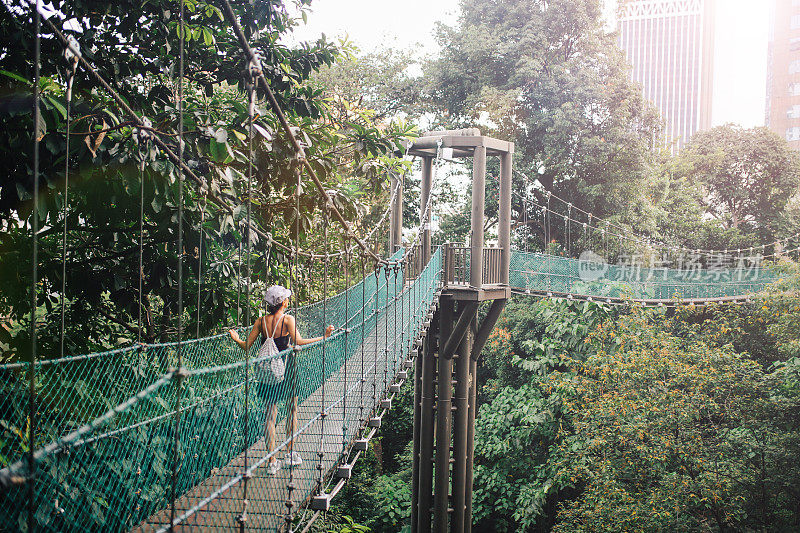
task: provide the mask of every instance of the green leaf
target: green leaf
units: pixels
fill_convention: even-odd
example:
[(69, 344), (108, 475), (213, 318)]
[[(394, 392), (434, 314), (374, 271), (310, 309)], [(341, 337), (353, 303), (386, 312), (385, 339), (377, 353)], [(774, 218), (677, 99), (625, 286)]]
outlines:
[(54, 107), (58, 110), (62, 117), (62, 118), (66, 119), (67, 111), (65, 107), (56, 99), (48, 95), (45, 95), (44, 98)]
[(0, 70), (0, 75), (2, 75), (23, 83), (29, 86), (33, 86), (32, 82), (26, 79), (18, 74), (5, 70)]
[(224, 163), (228, 156), (228, 146), (226, 142), (219, 142), (214, 139), (209, 140), (210, 146), (210, 155), (213, 161), (220, 163)]

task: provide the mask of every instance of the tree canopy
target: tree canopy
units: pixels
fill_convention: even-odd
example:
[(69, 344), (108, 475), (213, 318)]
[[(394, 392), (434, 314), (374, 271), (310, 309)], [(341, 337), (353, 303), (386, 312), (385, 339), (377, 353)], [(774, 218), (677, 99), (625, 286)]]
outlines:
[[(184, 261), (184, 323), (190, 331), (208, 332), (243, 319), (245, 280), (249, 272), (254, 290), (270, 281), (288, 283), (289, 250), (299, 223), (300, 246), (310, 251), (322, 252), (322, 232), (310, 231), (322, 222), (322, 195), (311, 186), (296, 191), (295, 152), (258, 88), (251, 161), (245, 57), (216, 2), (185, 0), (186, 56), (183, 79), (178, 79), (179, 3), (174, 1), (56, 1), (48, 20), (77, 41), (84, 57), (137, 114), (152, 121), (153, 130), (175, 154), (178, 150), (178, 93), (183, 86), (184, 162), (201, 181), (185, 180), (183, 190), (184, 246), (177, 249), (178, 169), (148, 137), (140, 135), (132, 119), (83, 66), (76, 70), (71, 103), (65, 95), (71, 70), (61, 43), (43, 22), (41, 76), (40, 196), (38, 213), (33, 213), (32, 4), (22, 0), (0, 7), (0, 28), (6, 36), (0, 57), (0, 161), (6, 179), (0, 186), (1, 272), (9, 281), (0, 294), (0, 312), (10, 320), (0, 332), (6, 360), (24, 356), (30, 310), (29, 297), (32, 217), (39, 217), (40, 258), (37, 308), (49, 334), (42, 341), (42, 353), (56, 355), (61, 300), (65, 303), (68, 354), (103, 349), (139, 336), (139, 286), (142, 280), (142, 337), (150, 341), (171, 339), (177, 323), (177, 262)], [(358, 105), (347, 117), (333, 114), (321, 90), (309, 80), (315, 71), (338, 60), (339, 48), (324, 39), (290, 48), (282, 38), (298, 24), (279, 0), (254, 3), (235, 3), (236, 15), (263, 61), (264, 73), (286, 115), (306, 146), (307, 157), (328, 190), (338, 191), (333, 201), (363, 236), (378, 218), (371, 206), (385, 200), (389, 173), (403, 172), (407, 165), (394, 156), (401, 138), (413, 131), (406, 123), (374, 121), (374, 115)], [(306, 262), (294, 291), (304, 298), (315, 296), (321, 288), (304, 282), (318, 266)], [(275, 245), (244, 229), (252, 160), (251, 223), (275, 238)], [(249, 271), (241, 251), (249, 241), (255, 255)], [(66, 107), (71, 110), (69, 155), (66, 151)], [(143, 256), (141, 276), (138, 255), (141, 237)], [(299, 218), (295, 215), (295, 193), (299, 194)], [(65, 194), (65, 169), (69, 170), (69, 189)], [(66, 252), (61, 238), (66, 225)], [(309, 1), (299, 3), (301, 16)], [(259, 307), (255, 298), (249, 308)]]
[[(505, 0), (462, 0), (460, 19), (455, 27), (440, 26), (438, 36), (443, 53), (427, 67), (426, 73), (431, 99), (439, 105), (441, 124), (456, 126), (484, 124), (489, 133), (516, 142), (515, 164), (519, 173), (598, 216), (617, 215), (627, 220), (638, 220), (646, 210), (654, 173), (653, 141), (660, 127), (657, 112), (643, 99), (638, 88), (627, 79), (628, 68), (616, 43), (616, 37), (604, 31), (598, 0), (555, 0), (551, 1)], [(522, 191), (534, 185), (520, 176), (516, 189)], [(522, 204), (515, 198), (515, 211), (522, 211)]]
[(697, 133), (679, 159), (679, 172), (702, 188), (703, 196), (700, 200), (705, 212), (720, 222), (723, 227), (751, 234), (764, 241), (781, 236), (779, 227), (789, 200), (796, 194), (800, 183), (800, 155), (780, 137), (766, 128), (755, 128), (747, 129), (734, 125), (726, 125)]

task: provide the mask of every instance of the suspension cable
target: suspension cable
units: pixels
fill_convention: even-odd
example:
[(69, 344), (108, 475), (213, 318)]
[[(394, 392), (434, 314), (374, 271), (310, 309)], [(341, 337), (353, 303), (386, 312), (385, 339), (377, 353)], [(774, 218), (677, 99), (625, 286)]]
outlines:
[(345, 306), (344, 335), (344, 355), (343, 359), (344, 387), (344, 398), (342, 404), (342, 444), (341, 461), (345, 460), (346, 453), (348, 422), (347, 424), (347, 398), (349, 390), (348, 379), (348, 365), (349, 359), (348, 354), (350, 328), (349, 323), (349, 293), (350, 295), (349, 280), (350, 258), (348, 247), (348, 237), (344, 236), (344, 248), (347, 253), (343, 257), (344, 283)]
[[(77, 59), (70, 49), (65, 49), (64, 56), (68, 63), (65, 98), (66, 102), (65, 160), (64, 169), (63, 215), (63, 225), (61, 259), (62, 263), (61, 282), (61, 290), (59, 294), (60, 312), (60, 357), (65, 358), (66, 306), (66, 267), (68, 259), (67, 241), (69, 208), (70, 138), (70, 131), (73, 85), (78, 63)], [(54, 513), (60, 517), (65, 513), (60, 504), (59, 495), (57, 491), (54, 502)], [(66, 407), (67, 398), (62, 396), (58, 399), (62, 409)], [(59, 428), (59, 436), (65, 432), (66, 421), (62, 421)], [(62, 455), (70, 453), (65, 446), (56, 459), (60, 459)], [(60, 468), (66, 477), (68, 468)], [(65, 479), (61, 479), (60, 487), (65, 486)], [(77, 42), (71, 35), (70, 37), (78, 49)]]
[[(532, 205), (536, 206), (546, 212), (548, 221), (546, 226), (549, 227), (551, 215), (563, 219), (566, 229), (571, 222), (580, 224), (581, 226), (585, 225), (587, 230), (596, 231), (600, 231), (607, 241), (607, 236), (616, 237), (620, 247), (619, 252), (624, 248), (623, 241), (631, 242), (645, 246), (649, 249), (652, 249), (654, 243), (636, 239), (630, 236), (617, 233), (607, 229), (610, 224), (608, 221), (592, 216), (592, 220), (596, 220), (598, 222), (584, 222), (571, 217), (569, 213), (565, 214), (559, 213), (550, 208), (549, 205), (544, 206), (535, 201), (531, 200)], [(705, 253), (700, 249), (691, 249), (667, 248), (672, 250), (685, 251), (694, 255), (709, 255), (727, 254), (735, 252), (739, 255), (743, 252), (751, 253), (757, 249), (778, 244), (781, 242), (791, 242), (792, 238), (788, 238), (771, 244), (752, 247), (735, 249), (718, 250), (711, 253)], [(769, 254), (761, 254), (761, 257), (773, 257), (781, 254), (777, 252)], [(655, 248), (661, 248), (657, 244)], [(605, 225), (605, 227), (600, 227), (600, 225)]]
[[(175, 413), (171, 491), (170, 522), (170, 531), (173, 531), (176, 512), (177, 485), (180, 438), (181, 400), (183, 368), (183, 352), (182, 348), (183, 334), (183, 261), (184, 257), (183, 242), (183, 183), (184, 177), (183, 164), (178, 165), (177, 244), (177, 340), (176, 350), (177, 354)], [(184, 159), (184, 141), (183, 136), (184, 122), (183, 118), (184, 108), (184, 80), (185, 10), (184, 1), (181, 0), (179, 14), (179, 54), (178, 77), (178, 160), (182, 163)]]
[[(597, 219), (596, 228), (605, 223), (607, 231), (611, 234), (616, 236), (619, 233), (608, 230), (609, 227), (617, 230), (622, 233), (623, 238), (632, 242), (649, 247), (653, 247), (653, 243), (651, 238), (631, 232), (623, 226), (602, 218), (595, 216), (590, 212), (571, 204), (569, 201), (562, 198), (548, 190), (543, 191), (549, 200), (551, 197), (566, 207), (570, 206), (576, 211), (587, 217), (591, 226), (591, 219)], [(673, 252), (688, 253), (706, 255), (724, 254), (733, 251), (732, 249), (709, 249), (689, 248), (680, 246), (676, 246), (663, 242), (655, 241), (655, 248), (663, 248)], [(784, 242), (789, 242), (800, 239), (800, 231), (790, 236), (768, 243), (740, 249), (752, 252), (761, 248), (766, 254), (766, 249), (770, 247), (774, 247)], [(573, 219), (574, 222), (582, 223), (582, 220)], [(517, 191), (512, 192), (521, 197), (522, 197)], [(529, 177), (523, 174), (526, 179), (530, 179)]]
[(149, 133), (144, 130), (139, 130), (138, 134), (140, 146), (144, 143), (144, 152), (140, 147), (140, 152), (141, 160), (139, 165), (140, 175), (140, 194), (139, 217), (138, 267), (138, 329), (137, 342), (142, 346), (143, 332), (143, 280), (144, 276), (143, 253), (144, 217), (144, 183), (146, 160), (149, 156)]
[[(299, 274), (300, 226), (300, 195), (302, 191), (302, 176), (300, 163), (295, 168), (296, 189), (295, 194), (295, 239), (292, 256), (294, 265), (290, 265), (290, 275), (294, 272), (293, 280), (291, 280), (292, 290), (295, 296), (294, 301), (295, 306), (294, 313), (294, 338), (297, 338), (300, 305)], [(294, 376), (290, 376), (290, 381), (288, 385), (291, 391), (289, 397), (290, 407), (287, 416), (287, 427), (292, 428), (286, 433), (291, 432), (288, 448), (290, 463), (294, 463), (294, 441), (297, 430), (294, 423), (297, 407), (295, 400), (295, 381)], [(292, 497), (294, 489), (294, 465), (290, 465), (288, 482), (286, 486), (287, 499), (285, 503), (286, 511), (284, 520), (286, 531), (291, 530), (294, 503)], [(296, 358), (300, 347), (295, 344), (291, 357)]]
[[(62, 281), (60, 295), (61, 320), (60, 339), (60, 357), (65, 357), (65, 310), (66, 300), (65, 296), (66, 286), (67, 240), (69, 207), (70, 134), (73, 85), (78, 63), (77, 57), (70, 49), (66, 49), (64, 53), (66, 59), (70, 64), (67, 75), (66, 101), (65, 166), (65, 175), (63, 199), (63, 215), (64, 225), (62, 237)], [(78, 48), (76, 39), (70, 36), (76, 46)]]
[(326, 374), (327, 320), (328, 282), (329, 258), (327, 257), (328, 247), (328, 233), (330, 206), (330, 199), (325, 204), (323, 210), (323, 244), (326, 255), (323, 261), (323, 306), (322, 323), (323, 331), (321, 364), (322, 368), (321, 400), (320, 415), (320, 442), (318, 452), (319, 463), (317, 467), (318, 471), (317, 488), (317, 493), (321, 494), (323, 490), (323, 470), (325, 443), (325, 426), (326, 412), (325, 408), (327, 375)]
[(375, 331), (374, 354), (373, 368), (372, 391), (372, 406), (378, 405), (377, 404), (378, 362), (379, 327), (380, 319), (379, 303), (380, 299), (380, 277), (379, 275), (382, 264), (376, 265), (374, 270), (376, 291), (375, 294), (375, 305), (374, 309), (375, 319)]
[(242, 328), (241, 315), (241, 288), (242, 284), (241, 279), (242, 251), (242, 241), (241, 236), (238, 241), (237, 264), (237, 271), (236, 284), (237, 288), (236, 321), (236, 328)]
[(385, 303), (383, 307), (384, 323), (384, 365), (383, 390), (382, 395), (385, 395), (388, 390), (389, 356), (389, 313), (388, 309), (389, 305), (389, 288), (390, 270), (391, 266), (387, 263), (384, 267), (384, 275), (386, 282), (386, 292)]
[[(245, 323), (249, 325), (251, 321), (250, 316), (252, 268), (251, 259), (251, 250), (252, 236), (249, 230), (251, 226), (253, 162), (253, 135), (255, 115), (256, 95), (253, 81), (256, 74), (257, 65), (251, 63), (248, 67), (246, 74), (246, 86), (248, 98), (248, 159), (246, 216), (247, 220), (247, 245), (246, 272), (247, 278)], [(243, 420), (244, 424), (243, 461), (243, 484), (242, 511), (238, 518), (240, 532), (244, 533), (248, 516), (248, 481), (250, 477), (248, 473), (249, 461), (249, 430), (250, 424), (249, 420), (250, 376), (250, 350), (246, 350), (245, 359), (245, 391)]]
[(366, 260), (362, 255), (360, 264), (361, 268), (362, 300), (361, 310), (362, 322), (361, 330), (360, 359), (361, 366), (360, 373), (360, 388), (359, 411), (359, 426), (362, 427), (365, 420), (364, 413), (364, 390), (366, 381), (365, 374), (365, 348), (366, 338), (367, 308), (366, 287), (367, 283), (366, 264)]
[(398, 337), (397, 308), (397, 261), (392, 261), (388, 267), (390, 270), (390, 275), (392, 279), (391, 288), (392, 286), (391, 309), (386, 313), (391, 314), (392, 328), (392, 333), (391, 342), (389, 380), (390, 384), (394, 381), (397, 375), (396, 368), (396, 357)]
[(36, 426), (35, 365), (37, 354), (37, 294), (38, 272), (39, 188), (39, 144), (41, 135), (40, 122), (40, 63), (41, 55), (40, 16), (39, 9), (41, 0), (36, 0), (33, 6), (34, 30), (34, 78), (33, 119), (34, 140), (33, 147), (33, 210), (31, 214), (32, 236), (32, 274), (30, 294), (31, 304), (31, 321), (30, 325), (31, 345), (30, 363), (28, 370), (29, 389), (28, 464), (28, 531), (34, 531), (35, 511), (35, 504), (34, 491), (37, 473), (34, 455)]
[(200, 339), (201, 309), (201, 300), (203, 276), (203, 252), (204, 230), (205, 214), (206, 204), (205, 195), (202, 195), (201, 200), (201, 218), (199, 228), (198, 259), (198, 271), (197, 278), (198, 282), (197, 295), (197, 303), (196, 301), (197, 311), (196, 338)]

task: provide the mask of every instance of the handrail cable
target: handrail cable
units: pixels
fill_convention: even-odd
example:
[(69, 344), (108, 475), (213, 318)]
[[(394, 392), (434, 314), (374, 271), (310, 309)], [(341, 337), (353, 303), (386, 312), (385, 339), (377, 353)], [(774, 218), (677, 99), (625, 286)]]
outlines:
[[(661, 248), (665, 248), (674, 252), (679, 252), (698, 253), (704, 255), (710, 255), (722, 253), (728, 253), (734, 250), (729, 249), (711, 249), (691, 248), (671, 245), (667, 243), (658, 241), (633, 232), (629, 232), (627, 228), (605, 218), (598, 217), (587, 211), (558, 196), (545, 188), (544, 195), (548, 198), (552, 198), (560, 202), (569, 209), (573, 209), (583, 214), (587, 217), (589, 225), (592, 220), (597, 220), (597, 226), (603, 224), (617, 229), (623, 233), (622, 238), (642, 245), (653, 246), (654, 244)], [(742, 250), (750, 250), (765, 249), (774, 246), (800, 238), (800, 231), (790, 236), (773, 242), (741, 249)], [(512, 192), (524, 201), (529, 201), (516, 191)], [(571, 221), (581, 224), (586, 222), (571, 217)], [(531, 180), (529, 176), (520, 172), (527, 180)], [(610, 234), (615, 235), (619, 234), (609, 231)], [(562, 214), (552, 211), (560, 216)]]

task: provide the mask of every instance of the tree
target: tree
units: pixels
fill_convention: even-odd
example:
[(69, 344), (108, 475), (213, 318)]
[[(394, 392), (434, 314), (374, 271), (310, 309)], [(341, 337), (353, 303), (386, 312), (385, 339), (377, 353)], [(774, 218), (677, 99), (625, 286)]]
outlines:
[[(752, 235), (748, 235), (738, 228), (725, 227), (720, 221), (706, 216), (703, 203), (704, 191), (703, 186), (680, 173), (671, 175), (665, 180), (663, 192), (656, 197), (656, 230), (651, 234), (659, 241), (689, 249), (722, 250), (745, 249), (753, 245)], [(675, 166), (673, 161), (670, 166)]]
[(611, 309), (588, 303), (573, 303), (533, 300), (523, 297), (511, 303), (506, 309), (482, 353), (479, 371), (479, 408), (475, 437), (474, 523), (477, 531), (548, 531), (555, 521), (558, 502), (575, 494), (575, 489), (559, 480), (557, 466), (564, 453), (557, 445), (560, 439), (560, 427), (570, 427), (570, 418), (563, 413), (561, 396), (552, 393), (547, 376), (557, 368), (568, 372), (567, 361), (586, 359), (592, 347), (584, 342), (588, 333), (613, 313)]
[(314, 80), (321, 85), (334, 104), (346, 108), (352, 106), (365, 107), (374, 111), (376, 122), (388, 121), (401, 115), (411, 118), (418, 118), (422, 112), (421, 90), (419, 81), (412, 71), (419, 68), (418, 61), (414, 59), (412, 50), (399, 50), (386, 47), (365, 53), (347, 40), (341, 43), (342, 56), (337, 62), (323, 68), (314, 76)]
[[(638, 88), (628, 80), (628, 68), (616, 44), (616, 36), (604, 33), (598, 0), (501, 0), (462, 0), (460, 22), (454, 27), (439, 27), (442, 55), (428, 65), (425, 72), (431, 99), (439, 105), (438, 121), (447, 126), (485, 125), (487, 133), (516, 142), (516, 189), (524, 197), (533, 184), (524, 175), (597, 216), (616, 215), (627, 222), (648, 220), (655, 165), (652, 148), (660, 126), (656, 111), (644, 101)], [(521, 198), (514, 196), (514, 211), (521, 213), (523, 206)], [(531, 206), (528, 218), (536, 221), (535, 210)]]
[(799, 471), (792, 461), (800, 446), (798, 346), (797, 266), (787, 268), (775, 294), (766, 294), (748, 307), (726, 306), (700, 310), (689, 307), (673, 313), (650, 311), (612, 312), (592, 304), (566, 304), (520, 299), (509, 305), (483, 352), (479, 376), (479, 415), (476, 427), (474, 519), (476, 531), (626, 531), (630, 530), (725, 531), (753, 529), (794, 530), (800, 517), (794, 502)]
[(594, 331), (588, 339), (597, 349), (585, 362), (573, 361), (571, 372), (557, 372), (550, 375), (551, 388), (563, 398), (562, 410), (572, 420), (557, 448), (563, 453), (558, 479), (563, 484), (580, 488), (580, 496), (563, 502), (554, 531), (688, 531), (795, 530), (800, 518), (793, 502), (798, 471), (794, 460), (800, 441), (796, 417), (800, 403), (781, 392), (783, 377), (767, 375), (758, 363), (726, 346), (708, 344), (695, 335), (675, 337), (655, 321), (664, 321), (663, 313), (636, 312)]
[[(293, 148), (259, 88), (254, 125), (253, 158), (249, 160), (249, 123), (243, 52), (216, 2), (186, 0), (186, 65), (183, 79), (177, 79), (178, 3), (173, 1), (57, 1), (50, 21), (77, 40), (86, 59), (137, 113), (152, 120), (154, 131), (177, 153), (177, 88), (184, 86), (184, 162), (199, 179), (197, 183), (187, 175), (180, 191), (177, 168), (153, 142), (141, 136), (128, 115), (82, 66), (75, 72), (70, 151), (66, 154), (66, 82), (69, 72), (62, 45), (45, 22), (42, 33), (40, 191), (38, 212), (33, 213), (32, 12), (32, 2), (20, 0), (0, 6), (0, 28), (3, 32), (0, 61), (0, 169), (7, 178), (0, 186), (1, 271), (9, 282), (0, 290), (1, 342), (8, 347), (3, 359), (26, 358), (30, 305), (26, 287), (30, 286), (31, 229), (34, 216), (39, 218), (39, 276), (37, 308), (42, 327), (41, 352), (45, 357), (57, 355), (62, 299), (65, 307), (67, 354), (110, 348), (142, 335), (144, 341), (172, 340), (177, 328), (178, 263), (184, 263), (184, 324), (187, 331), (204, 333), (245, 320), (243, 295), (248, 268), (243, 256), (249, 239), (252, 250), (251, 309), (258, 309), (258, 288), (271, 281), (287, 283), (291, 258), (286, 252), (297, 235), (304, 250), (322, 252), (322, 195), (313, 186), (296, 191), (297, 160)], [(280, 39), (297, 24), (278, 0), (235, 4), (236, 16), (263, 58), (264, 73), (289, 121), (307, 146), (307, 157), (327, 189), (337, 191), (334, 202), (362, 236), (372, 228), (371, 207), (385, 196), (389, 172), (402, 172), (406, 166), (394, 156), (408, 127), (394, 123), (377, 125), (366, 111), (339, 120), (330, 114), (321, 91), (308, 80), (314, 72), (338, 58), (338, 48), (324, 40), (288, 48)], [(297, 293), (306, 300), (321, 292), (309, 282), (320, 265), (301, 260)], [(249, 163), (253, 170), (251, 223), (274, 238), (274, 245), (246, 229)], [(178, 192), (183, 194), (184, 248), (177, 249)], [(64, 166), (70, 171), (68, 204), (64, 210)], [(143, 273), (139, 270), (140, 207), (142, 227)], [(376, 192), (366, 198), (358, 192), (364, 188)], [(61, 235), (67, 225), (66, 256)], [(66, 280), (62, 280), (62, 260), (67, 262)], [(140, 278), (142, 321), (138, 320)], [(295, 210), (296, 192), (299, 196), (299, 218)]]
[(766, 241), (774, 238), (780, 231), (781, 216), (791, 198), (795, 195), (800, 184), (800, 156), (781, 138), (766, 128), (745, 129), (735, 125), (728, 125), (697, 133), (681, 156), (682, 172), (690, 181), (704, 187), (703, 203), (706, 213), (718, 220), (726, 228), (737, 229)]

